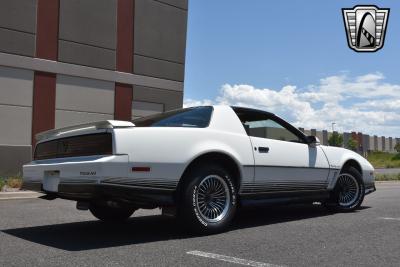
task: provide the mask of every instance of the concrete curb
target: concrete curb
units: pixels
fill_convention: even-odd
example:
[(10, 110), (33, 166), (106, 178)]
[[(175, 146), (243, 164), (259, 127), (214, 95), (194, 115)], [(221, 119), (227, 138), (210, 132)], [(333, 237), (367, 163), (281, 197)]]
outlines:
[(43, 195), (43, 194), (37, 192), (31, 191), (17, 191), (15, 192), (0, 192), (0, 200), (4, 200), (21, 199), (28, 199), (37, 198)]
[(400, 181), (398, 180), (390, 180), (386, 181), (375, 181), (376, 184), (380, 184), (391, 183), (400, 183)]

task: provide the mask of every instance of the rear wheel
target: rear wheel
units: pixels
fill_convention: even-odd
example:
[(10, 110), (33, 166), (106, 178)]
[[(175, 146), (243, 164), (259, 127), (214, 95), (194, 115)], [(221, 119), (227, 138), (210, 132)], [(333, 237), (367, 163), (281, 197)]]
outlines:
[(192, 170), (186, 179), (187, 181), (182, 189), (178, 215), (185, 226), (197, 232), (208, 234), (220, 232), (227, 228), (234, 216), (237, 207), (236, 190), (231, 175), (223, 168), (217, 165), (211, 164), (204, 164)]
[(134, 212), (136, 210), (135, 208), (119, 207), (112, 207), (104, 205), (102, 205), (94, 203), (90, 205), (89, 209), (92, 214), (97, 218), (102, 221), (109, 222), (116, 222), (114, 223), (126, 221)]
[(332, 210), (342, 212), (348, 211), (352, 211), (360, 207), (363, 201), (365, 193), (365, 187), (363, 182), (362, 177), (359, 171), (353, 167), (349, 167), (340, 174), (337, 180), (335, 188), (331, 194), (331, 200), (327, 203), (327, 207)]

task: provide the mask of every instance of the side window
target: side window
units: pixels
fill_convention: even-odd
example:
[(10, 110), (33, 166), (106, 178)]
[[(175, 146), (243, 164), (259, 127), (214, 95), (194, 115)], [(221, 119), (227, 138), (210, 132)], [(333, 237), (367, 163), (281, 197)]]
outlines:
[(276, 117), (276, 121), (273, 116), (265, 112), (244, 108), (237, 107), (233, 107), (234, 111), (240, 120), (248, 135), (251, 136), (278, 140), (292, 142), (297, 142), (302, 143), (304, 142), (301, 136), (295, 133), (296, 132), (295, 128), (277, 118)]
[(244, 123), (244, 124), (247, 129), (249, 135), (251, 136), (271, 139), (294, 142), (301, 142), (301, 140), (293, 133), (276, 122), (270, 119), (265, 119), (263, 120), (248, 121)]

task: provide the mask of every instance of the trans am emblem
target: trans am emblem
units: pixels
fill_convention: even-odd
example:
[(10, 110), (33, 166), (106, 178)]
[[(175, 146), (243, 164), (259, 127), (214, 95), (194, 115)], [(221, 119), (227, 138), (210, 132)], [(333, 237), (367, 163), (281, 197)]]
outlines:
[(60, 151), (58, 152), (64, 153), (68, 152), (69, 144), (69, 142), (67, 141), (61, 141), (59, 144), (58, 150)]
[(344, 22), (347, 34), (347, 40), (350, 48), (358, 52), (375, 52), (383, 47), (389, 13), (390, 9), (381, 9), (376, 6), (371, 5), (365, 6), (361, 6), (357, 5), (352, 9), (344, 8), (342, 9)]

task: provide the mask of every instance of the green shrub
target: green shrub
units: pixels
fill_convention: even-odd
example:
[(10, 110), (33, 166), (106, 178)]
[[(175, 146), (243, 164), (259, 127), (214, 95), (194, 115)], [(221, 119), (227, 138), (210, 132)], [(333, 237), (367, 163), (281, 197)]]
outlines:
[(352, 136), (347, 142), (345, 145), (345, 147), (349, 149), (354, 151), (358, 148), (358, 144), (357, 140), (355, 140)]
[(22, 184), (22, 178), (18, 177), (11, 177), (7, 179), (7, 186), (11, 188), (21, 188)]
[(1, 178), (0, 179), (0, 192), (6, 183), (5, 179)]
[(343, 143), (343, 135), (336, 132), (332, 132), (334, 133), (329, 137), (328, 142), (330, 146), (342, 147)]
[(4, 186), (6, 186), (10, 188), (17, 188), (15, 189), (21, 188), (22, 184), (23, 181), (21, 177), (15, 176), (17, 177), (10, 177), (6, 178), (4, 177), (0, 177), (0, 191), (2, 190)]
[(376, 174), (375, 180), (378, 181), (400, 181), (400, 173), (396, 174)]
[(397, 155), (400, 155), (400, 143), (397, 143), (394, 148), (399, 154)]

